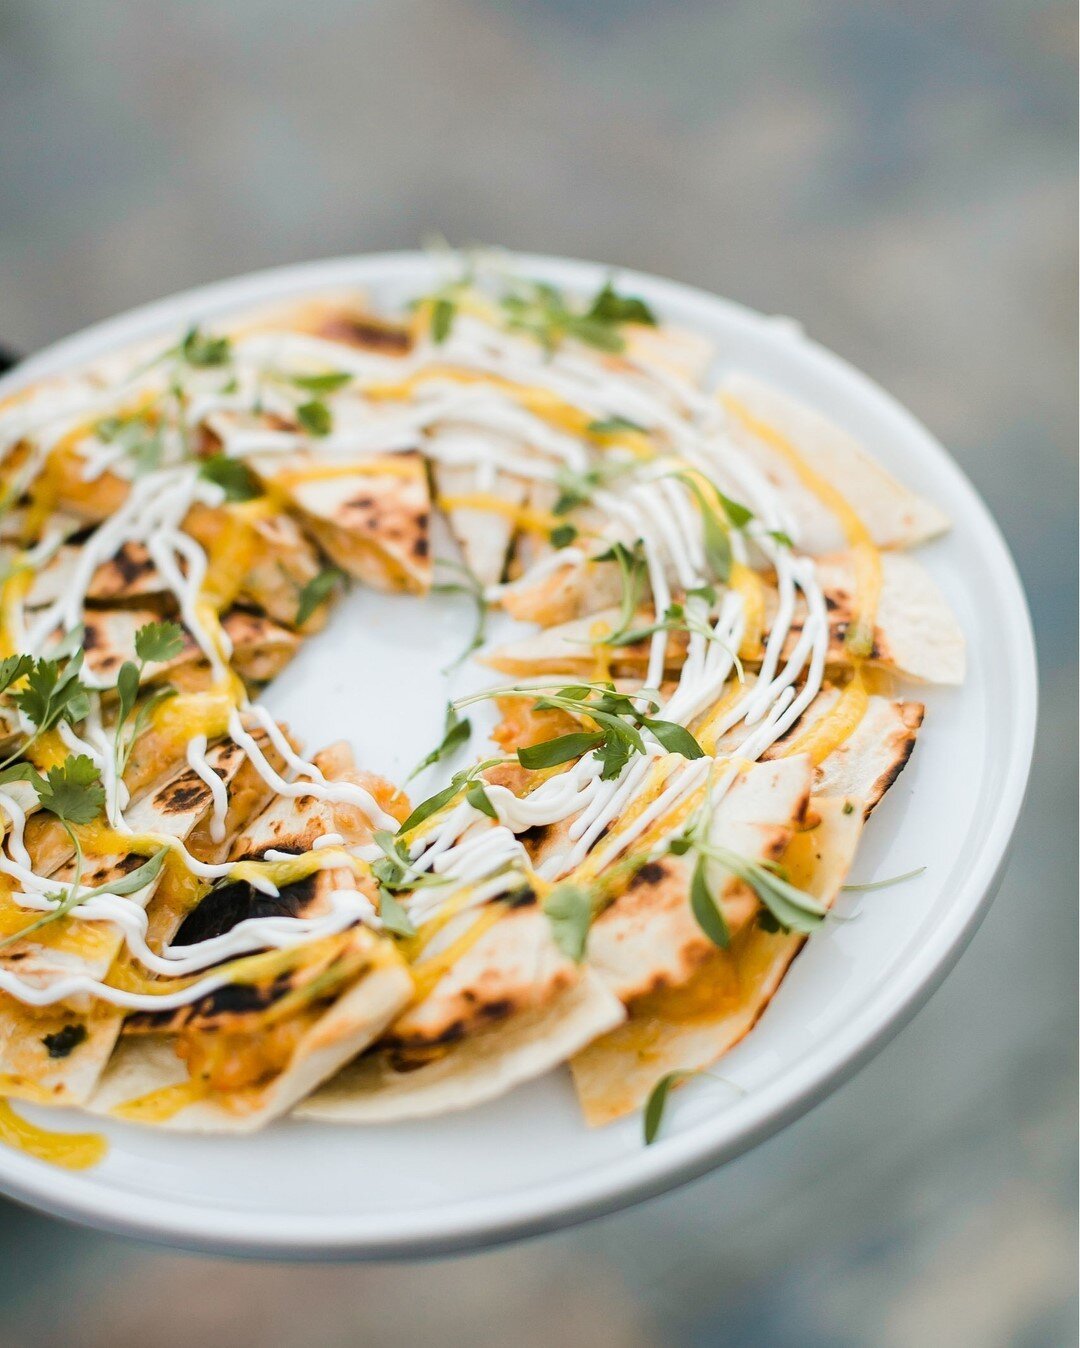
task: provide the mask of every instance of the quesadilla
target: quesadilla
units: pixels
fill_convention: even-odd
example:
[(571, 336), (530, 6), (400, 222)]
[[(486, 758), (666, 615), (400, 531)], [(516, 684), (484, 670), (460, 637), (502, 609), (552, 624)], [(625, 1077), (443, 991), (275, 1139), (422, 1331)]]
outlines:
[[(830, 913), (866, 822), (911, 755), (927, 709), (906, 686), (963, 683), (964, 636), (932, 572), (907, 552), (948, 527), (942, 512), (878, 464), (853, 434), (755, 378), (728, 369), (717, 386), (711, 341), (670, 324), (610, 279), (592, 296), (573, 295), (478, 256), (399, 312), (378, 313), (364, 295), (326, 292), (150, 340), (0, 403), (0, 1093), (180, 1131), (248, 1132), (287, 1112), (344, 1123), (396, 1122), (479, 1105), (568, 1060), (588, 1123), (603, 1123), (640, 1107), (663, 1079), (705, 1071), (754, 1027), (805, 940), (829, 941)], [(420, 764), (432, 772), (466, 747), (474, 705), (496, 702), (495, 748), (413, 803), (336, 744), (313, 756), (255, 697), (321, 626), (346, 580), (383, 591), (435, 592), (436, 563), (449, 564), (484, 614), (494, 605), (520, 626), (482, 659), (507, 681), (450, 703), (443, 740)], [(355, 670), (357, 714), (374, 714)]]

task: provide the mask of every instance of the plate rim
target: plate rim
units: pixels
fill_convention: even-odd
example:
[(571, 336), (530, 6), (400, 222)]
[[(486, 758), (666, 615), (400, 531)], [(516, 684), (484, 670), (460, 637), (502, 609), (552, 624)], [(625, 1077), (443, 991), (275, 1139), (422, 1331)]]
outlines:
[[(65, 1172), (6, 1148), (0, 1149), (0, 1193), (32, 1208), (112, 1233), (211, 1252), (283, 1258), (405, 1258), (468, 1250), (553, 1230), (612, 1212), (689, 1182), (758, 1144), (816, 1105), (869, 1061), (912, 1017), (948, 975), (984, 917), (1002, 879), (1027, 788), (1033, 756), (1038, 704), (1036, 652), (1029, 611), (1016, 567), (1000, 529), (978, 491), (938, 439), (892, 395), (844, 358), (805, 335), (795, 322), (770, 317), (692, 285), (623, 267), (540, 254), (512, 253), (514, 261), (528, 271), (558, 273), (575, 285), (590, 286), (614, 271), (627, 284), (650, 291), (660, 302), (722, 311), (777, 341), (790, 342), (834, 380), (848, 387), (869, 412), (880, 414), (921, 443), (964, 504), (964, 521), (1002, 612), (1008, 689), (1008, 741), (997, 750), (1005, 758), (1004, 787), (994, 806), (985, 847), (929, 941), (893, 970), (842, 1031), (832, 1032), (797, 1064), (753, 1092), (740, 1125), (724, 1137), (710, 1137), (717, 1115), (706, 1118), (650, 1147), (603, 1164), (592, 1174), (574, 1174), (506, 1193), (410, 1208), (333, 1217), (217, 1209), (105, 1187), (76, 1172)], [(179, 291), (91, 325), (36, 352), (0, 378), (0, 398), (27, 383), (201, 312), (240, 308), (323, 286), (356, 284), (417, 266), (426, 256), (417, 249), (320, 259), (260, 270)]]

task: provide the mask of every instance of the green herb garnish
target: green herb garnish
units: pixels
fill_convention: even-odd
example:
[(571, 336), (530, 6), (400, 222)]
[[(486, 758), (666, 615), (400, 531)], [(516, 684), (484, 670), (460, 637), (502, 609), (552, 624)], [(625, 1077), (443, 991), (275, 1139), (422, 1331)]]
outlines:
[(330, 566), (322, 569), (300, 588), (295, 623), (296, 627), (301, 627), (308, 621), (315, 611), (330, 595), (339, 583), (347, 579), (345, 573), (337, 567)]
[(656, 1139), (659, 1133), (669, 1094), (673, 1088), (700, 1074), (696, 1070), (678, 1069), (663, 1075), (653, 1087), (645, 1104), (643, 1116), (644, 1143), (650, 1146)]
[(411, 780), (423, 770), (449, 756), (469, 740), (471, 733), (471, 723), (469, 719), (460, 717), (453, 703), (447, 703), (443, 737), (439, 744), (420, 761), (407, 776), (406, 781)]
[(253, 499), (263, 494), (257, 479), (251, 469), (242, 461), (220, 452), (202, 461), (199, 471), (199, 477), (215, 484), (223, 490), (227, 502), (241, 502)]
[(442, 673), (448, 673), (458, 668), (486, 639), (486, 629), (489, 607), (483, 583), (465, 563), (441, 558), (436, 560), (436, 564), (459, 576), (458, 580), (441, 582), (432, 586), (432, 593), (455, 594), (469, 598), (476, 610), (475, 626), (468, 643), (461, 653), (444, 669)]
[(117, 777), (122, 777), (135, 741), (156, 705), (175, 694), (171, 685), (164, 685), (152, 691), (144, 701), (130, 727), (126, 728), (138, 699), (142, 679), (148, 663), (166, 663), (180, 654), (184, 646), (184, 632), (180, 624), (170, 621), (146, 624), (136, 632), (135, 643), (136, 661), (124, 661), (118, 673), (116, 687), (118, 702), (117, 720), (114, 729), (114, 758)]
[(291, 382), (297, 387), (313, 393), (332, 393), (342, 388), (350, 382), (353, 376), (350, 372), (337, 371), (314, 375), (297, 375), (291, 376)]
[(296, 412), (298, 423), (311, 435), (317, 437), (325, 437), (332, 431), (333, 419), (329, 408), (325, 402), (319, 399), (313, 399), (298, 406)]
[(228, 338), (223, 336), (213, 337), (194, 326), (188, 332), (182, 341), (178, 350), (179, 354), (186, 363), (196, 368), (206, 368), (224, 365), (231, 357), (231, 344)]
[(594, 915), (593, 900), (589, 890), (579, 885), (565, 883), (555, 887), (543, 902), (543, 909), (550, 922), (554, 941), (563, 954), (576, 963), (580, 963), (584, 957), (589, 929)]

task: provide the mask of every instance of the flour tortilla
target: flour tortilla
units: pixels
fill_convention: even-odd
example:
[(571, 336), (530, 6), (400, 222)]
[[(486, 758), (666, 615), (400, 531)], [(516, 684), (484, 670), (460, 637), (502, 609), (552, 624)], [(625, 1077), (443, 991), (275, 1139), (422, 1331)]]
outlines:
[[(926, 682), (953, 685), (963, 682), (965, 667), (964, 637), (949, 607), (925, 569), (911, 557), (895, 553), (881, 554), (882, 588), (876, 614), (871, 662), (895, 673)], [(595, 665), (594, 635), (617, 630), (621, 609), (613, 604), (497, 647), (482, 658), (489, 666), (514, 677), (530, 677), (569, 670), (583, 675)], [(818, 560), (818, 577), (828, 609), (830, 632), (828, 663), (834, 667), (850, 667), (852, 661), (845, 639), (857, 610), (854, 568), (850, 553), (845, 552)], [(647, 638), (632, 645), (608, 648), (614, 674), (644, 675), (649, 661), (650, 642)], [(673, 632), (668, 638), (666, 668), (672, 672), (680, 668), (688, 646), (685, 633)], [(801, 635), (806, 614), (806, 603), (799, 598), (784, 645), (783, 658), (789, 657)], [(609, 566), (593, 566), (587, 590), (598, 597), (609, 598), (612, 579)], [(576, 584), (578, 598), (584, 598), (585, 571), (575, 567), (577, 574), (555, 575), (563, 595)], [(765, 632), (767, 636), (779, 602), (774, 585), (764, 581)], [(507, 606), (534, 613), (553, 599), (550, 589), (546, 595), (533, 592), (523, 610), (511, 595)], [(653, 609), (642, 607), (635, 617), (633, 627), (646, 628), (654, 621)]]
[[(358, 460), (356, 473), (292, 482), (284, 475), (277, 485), (288, 496), (299, 513), (302, 526), (337, 566), (374, 588), (388, 591), (427, 592), (433, 573), (430, 540), (431, 504), (425, 461), (417, 451), (408, 451)], [(334, 466), (349, 467), (337, 460)]]
[(477, 1106), (553, 1069), (592, 1040), (619, 1024), (625, 1014), (622, 1005), (590, 970), (584, 969), (578, 979), (555, 999), (534, 1010), (521, 1012), (503, 1023), (464, 1040), (423, 1064), (401, 1063), (393, 1051), (376, 1051), (358, 1058), (294, 1111), (297, 1117), (343, 1123), (387, 1123), (426, 1117)]
[[(240, 1131), (256, 1127), (280, 1113), (369, 1042), (412, 992), (412, 980), (388, 942), (361, 928), (353, 928), (345, 954), (367, 956), (369, 965), (346, 992), (339, 994), (299, 1040), (285, 1068), (265, 1083), (234, 1092), (209, 1094), (160, 1124), (174, 1129)], [(260, 1034), (260, 1017), (297, 984), (294, 974), (275, 979), (271, 989), (233, 984), (192, 1004), (162, 1013), (138, 1012), (126, 1018), (125, 1040), (92, 1108), (106, 1111), (127, 1100), (189, 1078), (187, 1069), (174, 1050), (173, 1034), (183, 1028), (188, 1035)], [(248, 918), (283, 915), (312, 920), (328, 913), (333, 892), (357, 888), (351, 867), (331, 867), (281, 888), (277, 896), (267, 896), (244, 882), (214, 888), (188, 916), (172, 938), (177, 945), (193, 944), (222, 934)], [(371, 841), (371, 825), (359, 807), (307, 797), (274, 797), (261, 813), (237, 833), (228, 853), (232, 861), (258, 860), (269, 850), (297, 854), (308, 852), (320, 837), (339, 833), (347, 846)], [(328, 780), (346, 780), (372, 789), (377, 779), (357, 772), (348, 746), (338, 743), (316, 755), (314, 763)]]
[[(873, 460), (851, 435), (808, 407), (747, 374), (731, 374), (721, 383), (721, 398), (732, 397), (754, 417), (783, 436), (812, 470), (840, 490), (880, 548), (910, 548), (947, 530), (950, 521), (935, 505), (913, 493)], [(794, 519), (796, 545), (815, 556), (841, 551), (847, 542), (838, 520), (800, 480), (787, 461), (735, 415), (729, 416), (729, 432), (733, 442), (759, 470), (764, 471)]]
[(666, 323), (656, 326), (629, 322), (619, 329), (625, 343), (623, 358), (650, 371), (696, 388), (702, 386), (715, 358), (716, 348), (712, 340), (695, 331)]
[[(674, 988), (665, 988), (632, 1002), (626, 1023), (586, 1047), (570, 1061), (573, 1076), (587, 1124), (602, 1125), (641, 1108), (658, 1081), (671, 1071), (699, 1071), (712, 1065), (750, 1031), (765, 1010), (805, 938), (795, 934), (767, 932), (752, 923), (735, 936), (729, 951), (714, 950), (690, 980)], [(811, 831), (797, 835), (785, 857), (795, 881), (830, 907), (835, 900), (853, 859), (863, 820), (858, 808), (845, 813), (845, 799), (818, 800), (815, 796), (811, 809), (821, 820)], [(827, 939), (827, 931), (812, 939)]]
[[(357, 927), (352, 940), (371, 949), (372, 965), (347, 992), (338, 998), (300, 1038), (284, 1069), (264, 1084), (225, 1096), (213, 1094), (197, 1100), (153, 1125), (170, 1131), (240, 1133), (252, 1132), (289, 1110), (370, 1043), (410, 996), (412, 984), (408, 971), (383, 939)], [(94, 1114), (109, 1114), (147, 1094), (189, 1080), (185, 1064), (175, 1053), (169, 1036), (139, 1036), (123, 1041), (111, 1060), (96, 1092), (86, 1107)]]
[[(222, 616), (222, 626), (233, 647), (232, 666), (246, 682), (257, 684), (268, 682), (280, 672), (299, 648), (301, 640), (297, 633), (263, 615), (241, 608), (234, 608)], [(161, 620), (161, 614), (155, 609), (125, 607), (104, 609), (88, 609), (84, 615), (83, 647), (86, 667), (104, 684), (114, 682), (123, 663), (134, 658), (136, 632), (144, 625)], [(209, 667), (193, 637), (185, 630), (182, 650), (166, 662), (148, 662), (143, 671), (142, 682), (152, 684), (166, 679), (187, 690), (208, 687), (212, 682)]]
[[(576, 980), (577, 968), (553, 941), (550, 922), (528, 891), (454, 961), (424, 999), (410, 1006), (388, 1030), (385, 1041), (392, 1048), (415, 1050), (459, 1041), (487, 1026), (549, 1003)], [(425, 959), (434, 959), (478, 919), (475, 909), (448, 923), (414, 967), (422, 977)]]
[[(588, 962), (624, 1002), (663, 986), (676, 986), (687, 981), (716, 948), (694, 918), (690, 905), (690, 882), (694, 859), (668, 855), (644, 866), (591, 926), (587, 948)], [(710, 842), (755, 862), (778, 861), (805, 817), (813, 774), (809, 760), (803, 755), (749, 767), (728, 790), (716, 807), (709, 828)], [(711, 892), (718, 897), (733, 938), (752, 920), (759, 907), (758, 899), (745, 885), (713, 864), (707, 870)]]
[[(452, 533), (461, 548), (465, 563), (484, 587), (495, 584), (502, 579), (516, 530), (511, 518), (495, 511), (468, 507), (443, 509)], [(528, 484), (523, 478), (501, 471), (491, 474), (470, 464), (441, 463), (434, 458), (432, 468), (439, 501), (479, 492), (495, 497), (509, 506), (521, 506), (526, 499)], [(470, 428), (447, 428), (431, 436), (433, 451), (455, 438), (492, 438), (491, 433)]]
[[(104, 1004), (30, 1008), (5, 997), (0, 998), (0, 1075), (6, 1077), (4, 1093), (59, 1104), (81, 1104), (88, 1098), (114, 1046), (124, 1014)], [(104, 978), (124, 944), (119, 930), (107, 923), (82, 924), (72, 917), (42, 930), (42, 938), (31, 937), (0, 953), (0, 965), (31, 981), (45, 981), (59, 975), (82, 973), (98, 979)], [(214, 804), (209, 788), (187, 767), (131, 805), (126, 817), (134, 832), (155, 832), (187, 840)], [(140, 856), (114, 856), (91, 861), (83, 883), (93, 887), (122, 877), (146, 859)], [(207, 761), (230, 789), (245, 761), (241, 750), (229, 740), (207, 750)], [(83, 1029), (87, 1036), (64, 1057), (51, 1057), (46, 1037), (74, 1029)], [(164, 871), (127, 901), (150, 908), (164, 880)], [(72, 949), (57, 948), (53, 942), (62, 925), (79, 938)], [(54, 877), (71, 880), (71, 861), (65, 856)]]

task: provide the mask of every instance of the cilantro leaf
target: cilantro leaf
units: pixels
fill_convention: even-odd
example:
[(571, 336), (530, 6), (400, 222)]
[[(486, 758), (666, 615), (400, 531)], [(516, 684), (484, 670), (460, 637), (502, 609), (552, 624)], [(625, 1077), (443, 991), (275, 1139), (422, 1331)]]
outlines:
[(315, 611), (329, 596), (338, 584), (346, 579), (345, 573), (337, 567), (330, 566), (323, 569), (300, 588), (295, 624), (299, 628), (307, 622)]
[(135, 636), (135, 648), (138, 659), (144, 663), (163, 663), (173, 659), (182, 651), (184, 644), (184, 630), (177, 622), (167, 620), (160, 622), (151, 622), (138, 629)]
[(353, 378), (352, 373), (341, 371), (313, 375), (300, 375), (292, 376), (292, 382), (295, 386), (313, 393), (332, 393), (346, 386)]
[(12, 696), (21, 710), (34, 725), (39, 734), (46, 732), (62, 718), (72, 723), (84, 718), (89, 712), (88, 694), (78, 677), (82, 664), (82, 653), (78, 652), (61, 670), (59, 661), (42, 658), (37, 660), (25, 675), (25, 686)]
[(596, 295), (586, 317), (607, 324), (633, 322), (653, 326), (657, 326), (657, 318), (647, 304), (640, 297), (619, 295), (609, 279)]
[(543, 903), (543, 909), (551, 925), (553, 938), (560, 951), (576, 963), (580, 963), (584, 957), (588, 934), (593, 916), (593, 902), (589, 891), (581, 886), (565, 883), (554, 888)]
[(497, 821), (498, 814), (489, 797), (481, 781), (473, 781), (466, 790), (465, 799), (470, 805), (481, 813)]
[(719, 903), (710, 892), (707, 875), (707, 858), (699, 854), (693, 871), (690, 892), (690, 904), (692, 913), (700, 928), (717, 947), (726, 949), (730, 943), (730, 935), (727, 923)]
[(311, 435), (318, 437), (324, 437), (330, 433), (333, 423), (332, 415), (326, 403), (318, 399), (314, 399), (300, 405), (296, 410), (296, 416), (301, 426)]
[(460, 717), (453, 703), (447, 703), (443, 737), (439, 744), (416, 765), (405, 780), (410, 780), (426, 768), (449, 756), (470, 739), (471, 731), (471, 723), (469, 719)]
[(431, 335), (435, 344), (442, 344), (450, 335), (456, 315), (457, 307), (453, 301), (446, 297), (441, 297), (435, 300), (432, 310), (431, 321)]
[(10, 686), (26, 676), (33, 666), (33, 658), (25, 654), (16, 654), (7, 657), (0, 661), (0, 693), (6, 691)]
[(179, 353), (186, 363), (196, 368), (206, 368), (224, 365), (231, 357), (231, 344), (229, 338), (224, 336), (214, 337), (201, 331), (197, 326), (192, 326), (180, 344)]
[(519, 748), (517, 752), (518, 762), (527, 769), (534, 770), (549, 768), (578, 758), (601, 745), (605, 738), (602, 733), (572, 732), (535, 745)]
[(255, 475), (241, 460), (219, 453), (204, 460), (199, 471), (200, 477), (222, 488), (226, 500), (232, 502), (240, 502), (252, 499), (263, 494)]
[(416, 935), (416, 929), (402, 904), (385, 887), (379, 886), (379, 915), (384, 928), (391, 933), (405, 937), (410, 937)]
[(101, 812), (105, 803), (105, 793), (99, 778), (98, 769), (87, 755), (69, 755), (63, 763), (48, 769), (44, 786), (38, 789), (39, 800), (42, 807), (67, 823), (88, 824)]
[(643, 1115), (644, 1140), (646, 1145), (651, 1145), (658, 1136), (669, 1094), (672, 1089), (697, 1075), (697, 1070), (679, 1069), (667, 1073), (658, 1080), (652, 1089), (646, 1102)]
[(691, 760), (703, 758), (704, 752), (692, 734), (682, 726), (670, 721), (641, 716), (641, 724), (648, 728), (665, 749)]

